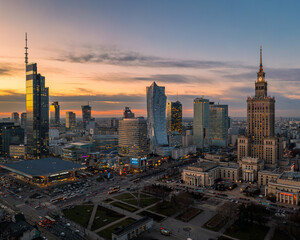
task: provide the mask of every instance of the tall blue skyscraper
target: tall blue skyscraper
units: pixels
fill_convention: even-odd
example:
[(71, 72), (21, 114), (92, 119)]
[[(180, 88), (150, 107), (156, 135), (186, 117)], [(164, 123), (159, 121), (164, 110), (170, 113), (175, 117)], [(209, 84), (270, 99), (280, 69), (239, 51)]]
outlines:
[(216, 104), (211, 103), (210, 106), (209, 120), (210, 138), (210, 143), (212, 146), (225, 147), (227, 146), (228, 138), (228, 127), (229, 129), (228, 122), (228, 105), (224, 105)]
[(27, 158), (31, 159), (35, 159), (43, 157), (48, 155), (49, 151), (49, 89), (45, 85), (45, 77), (37, 72), (37, 63), (32, 63), (28, 64), (27, 43), (27, 33), (26, 36), (26, 50), (25, 54), (26, 72), (26, 125), (27, 147)]
[(155, 147), (158, 146), (168, 145), (167, 131), (166, 126), (166, 102), (167, 98), (165, 94), (165, 87), (159, 87), (154, 81), (151, 86), (146, 88), (147, 100), (147, 116), (148, 138), (150, 141), (150, 152), (155, 153)]
[(201, 98), (198, 98), (194, 99), (194, 113), (193, 132), (194, 144), (198, 147), (196, 148), (204, 151), (209, 149), (209, 133), (210, 135), (209, 128), (209, 100), (207, 99)]

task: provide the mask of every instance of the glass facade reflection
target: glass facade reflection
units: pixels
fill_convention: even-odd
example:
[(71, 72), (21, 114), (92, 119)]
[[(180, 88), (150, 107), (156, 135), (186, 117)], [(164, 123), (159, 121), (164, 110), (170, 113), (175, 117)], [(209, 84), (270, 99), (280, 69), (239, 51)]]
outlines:
[(69, 129), (74, 129), (76, 126), (76, 114), (70, 111), (68, 112), (66, 112), (66, 128)]
[(210, 104), (210, 117), (209, 115), (210, 121), (210, 141), (212, 146), (226, 147), (227, 146), (228, 134), (228, 105), (220, 105)]
[(51, 105), (50, 106), (50, 126), (56, 128), (60, 126), (60, 106), (58, 102), (56, 100), (54, 103), (53, 101)]
[(83, 105), (85, 106), (82, 106), (82, 116), (83, 128), (86, 129), (86, 125), (91, 121), (91, 106), (87, 105)]
[(146, 88), (147, 98), (147, 114), (148, 134), (148, 138), (150, 141), (150, 150), (153, 154), (155, 151), (155, 147), (162, 145), (168, 145), (167, 131), (166, 126), (166, 102), (167, 98), (165, 94), (165, 87), (159, 87), (154, 81), (151, 86)]
[(194, 145), (196, 145), (198, 149), (200, 149), (204, 151), (209, 149), (209, 99), (197, 98), (195, 99), (194, 100), (194, 114), (193, 133)]
[(49, 89), (45, 85), (45, 77), (37, 73), (37, 63), (26, 64), (26, 125), (27, 147), (27, 159), (33, 159), (40, 158), (48, 155), (49, 151)]
[(178, 101), (174, 102), (168, 102), (167, 105), (167, 130), (168, 134), (169, 134), (174, 131), (179, 133), (182, 134), (182, 104)]

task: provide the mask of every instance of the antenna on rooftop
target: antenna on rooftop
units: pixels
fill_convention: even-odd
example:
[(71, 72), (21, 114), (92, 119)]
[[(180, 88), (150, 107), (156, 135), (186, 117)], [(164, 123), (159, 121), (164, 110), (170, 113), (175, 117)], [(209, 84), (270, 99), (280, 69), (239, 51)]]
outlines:
[(28, 51), (27, 42), (27, 31), (25, 34), (25, 63), (27, 66), (28, 62), (28, 54), (27, 49)]

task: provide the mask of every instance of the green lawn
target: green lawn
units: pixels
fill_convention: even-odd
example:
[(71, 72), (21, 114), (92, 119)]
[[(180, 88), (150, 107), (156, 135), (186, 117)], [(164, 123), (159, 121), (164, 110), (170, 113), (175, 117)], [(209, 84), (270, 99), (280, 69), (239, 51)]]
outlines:
[(247, 223), (242, 230), (241, 226), (240, 228), (236, 223), (226, 230), (224, 234), (241, 240), (254, 240), (252, 239), (259, 240), (264, 240), (265, 237), (269, 229), (269, 227), (263, 226), (256, 224), (252, 223)]
[[(114, 198), (127, 203), (133, 205), (137, 206), (137, 193), (133, 193), (133, 195), (129, 193), (124, 193), (122, 194), (114, 197)], [(143, 208), (151, 205), (159, 201), (159, 199), (152, 197), (148, 195), (140, 193), (140, 207)]]
[(158, 203), (147, 210), (150, 210), (157, 213), (164, 215), (169, 217), (175, 214), (176, 213), (178, 213), (178, 209), (171, 204), (171, 202), (165, 201), (161, 202), (163, 203)]
[(109, 203), (112, 205), (125, 210), (130, 212), (134, 212), (138, 210), (138, 208), (134, 207), (124, 203), (115, 201), (116, 202)]
[(63, 212), (66, 218), (83, 226), (83, 227), (87, 227), (93, 209), (93, 205), (79, 205), (69, 209), (64, 209)]
[(116, 212), (107, 208), (100, 206), (98, 206), (95, 216), (93, 224), (91, 228), (92, 232), (93, 231), (102, 227), (123, 217), (124, 217), (124, 215)]
[(112, 234), (115, 231), (120, 227), (124, 227), (127, 226), (132, 223), (136, 221), (135, 219), (131, 218), (127, 218), (122, 221), (111, 226), (106, 228), (98, 233), (98, 235), (106, 239), (111, 240)]
[(109, 198), (104, 200), (103, 201), (103, 202), (108, 203), (113, 202), (111, 201), (115, 201), (113, 199)]
[(160, 222), (166, 218), (164, 217), (163, 217), (154, 213), (147, 211), (143, 211), (139, 213), (138, 214), (138, 215), (143, 216), (147, 216), (151, 218), (153, 218), (154, 221), (159, 222)]

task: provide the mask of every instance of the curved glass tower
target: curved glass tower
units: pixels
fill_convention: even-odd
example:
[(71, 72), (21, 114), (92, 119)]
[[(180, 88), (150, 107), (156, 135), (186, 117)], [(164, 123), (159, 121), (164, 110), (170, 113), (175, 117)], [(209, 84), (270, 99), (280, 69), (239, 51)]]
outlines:
[(166, 102), (167, 98), (165, 94), (165, 87), (159, 87), (154, 81), (151, 86), (146, 88), (147, 96), (147, 108), (148, 138), (150, 141), (150, 152), (154, 153), (156, 146), (168, 145), (167, 131), (166, 126)]

